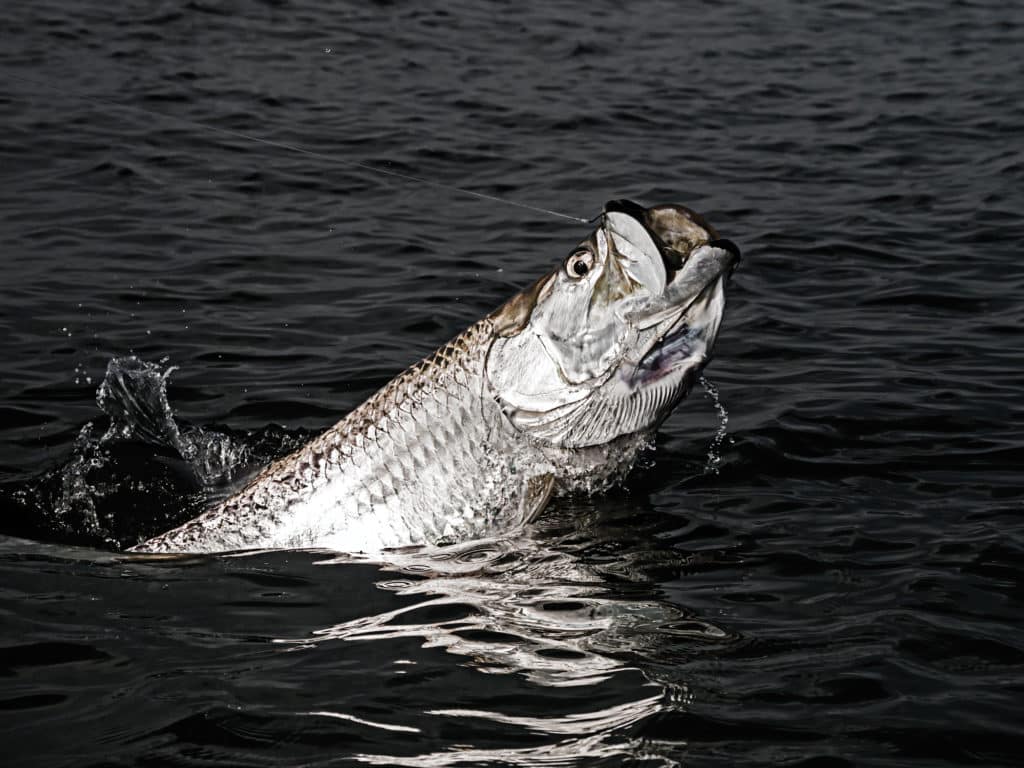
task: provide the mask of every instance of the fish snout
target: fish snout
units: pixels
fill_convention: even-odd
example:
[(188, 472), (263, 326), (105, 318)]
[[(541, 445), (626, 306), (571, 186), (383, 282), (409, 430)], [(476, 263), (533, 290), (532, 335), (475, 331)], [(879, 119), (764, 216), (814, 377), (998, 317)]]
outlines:
[(726, 268), (728, 277), (731, 277), (742, 260), (740, 249), (733, 241), (726, 238), (719, 238), (708, 241), (708, 246), (722, 250), (729, 254), (731, 258)]
[(708, 245), (725, 250), (730, 253), (733, 257), (735, 264), (738, 264), (741, 260), (741, 254), (737, 245), (731, 240), (724, 238), (720, 238), (709, 241)]

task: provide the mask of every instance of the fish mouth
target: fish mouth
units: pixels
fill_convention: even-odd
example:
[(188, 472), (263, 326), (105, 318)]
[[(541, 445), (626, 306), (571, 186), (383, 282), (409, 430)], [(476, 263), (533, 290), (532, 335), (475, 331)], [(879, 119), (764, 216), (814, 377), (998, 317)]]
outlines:
[(670, 210), (687, 219), (706, 234), (705, 244), (725, 251), (733, 256), (728, 270), (730, 276), (741, 261), (741, 254), (737, 245), (729, 239), (720, 237), (715, 229), (699, 213), (679, 204), (656, 206), (648, 208), (628, 199), (608, 200), (604, 206), (602, 217), (606, 227), (609, 213), (619, 213), (627, 215), (642, 226), (657, 248), (666, 274), (666, 283), (672, 283), (676, 273), (683, 268), (687, 255), (674, 244), (669, 242), (665, 232), (654, 225), (655, 221), (651, 212), (657, 210)]
[[(632, 382), (644, 385), (673, 373), (695, 374), (709, 362), (725, 306), (725, 287), (741, 260), (739, 248), (730, 240), (723, 238), (698, 214), (683, 206), (669, 205), (647, 208), (628, 200), (613, 200), (605, 204), (604, 223), (612, 242), (626, 241), (627, 273), (645, 276), (645, 286), (649, 300), (629, 314), (643, 341), (632, 360)], [(638, 251), (643, 251), (647, 258), (638, 266)]]

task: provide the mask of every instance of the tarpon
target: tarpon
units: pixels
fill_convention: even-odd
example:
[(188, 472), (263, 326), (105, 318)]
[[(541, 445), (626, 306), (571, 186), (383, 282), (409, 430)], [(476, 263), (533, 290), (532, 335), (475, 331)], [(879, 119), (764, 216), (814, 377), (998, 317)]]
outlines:
[(554, 493), (600, 490), (626, 473), (664, 419), (683, 398), (708, 361), (723, 316), (726, 280), (740, 259), (737, 248), (691, 210), (679, 205), (643, 206), (624, 200), (608, 202), (594, 231), (568, 254), (560, 266), (393, 380), (322, 435), (261, 471), (240, 491), (189, 522), (131, 548), (142, 552), (202, 552), (265, 548), (325, 548), (346, 552), (372, 552), (411, 544), (437, 544), (493, 535), (535, 520)]

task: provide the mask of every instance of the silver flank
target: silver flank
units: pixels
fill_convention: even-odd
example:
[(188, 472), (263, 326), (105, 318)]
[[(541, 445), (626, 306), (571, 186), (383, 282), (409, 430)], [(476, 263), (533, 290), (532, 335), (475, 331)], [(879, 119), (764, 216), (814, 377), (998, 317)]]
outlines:
[(735, 244), (721, 239), (700, 216), (680, 205), (644, 207), (622, 200), (607, 203), (598, 227), (553, 271), (421, 362), (406, 370), (320, 437), (263, 470), (244, 489), (193, 520), (133, 548), (145, 552), (203, 552), (266, 548), (322, 548), (347, 552), (374, 552), (407, 545), (453, 542), (508, 532), (536, 518), (554, 492), (601, 490), (627, 471), (656, 429), (683, 397), (709, 360), (724, 310), (726, 281), (740, 258)]
[[(492, 320), (483, 319), (424, 360), (405, 371), (332, 428), (295, 453), (268, 466), (246, 488), (194, 520), (132, 548), (132, 552), (208, 552), (263, 548), (324, 548), (349, 552), (376, 552), (386, 548), (471, 539), (496, 530), (511, 529), (536, 516), (553, 491), (600, 488), (628, 470), (645, 440), (638, 438), (587, 451), (567, 452), (538, 444), (512, 427), (486, 382), (484, 364), (492, 336)], [(562, 478), (557, 488), (553, 480), (556, 471)]]

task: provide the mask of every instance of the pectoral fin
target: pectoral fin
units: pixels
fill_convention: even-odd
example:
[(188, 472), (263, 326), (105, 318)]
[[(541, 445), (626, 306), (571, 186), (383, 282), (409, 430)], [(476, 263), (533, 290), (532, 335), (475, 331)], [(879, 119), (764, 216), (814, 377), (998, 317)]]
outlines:
[(534, 522), (547, 505), (553, 491), (555, 480), (554, 475), (550, 474), (529, 477), (524, 481), (520, 503), (520, 514), (524, 524)]

